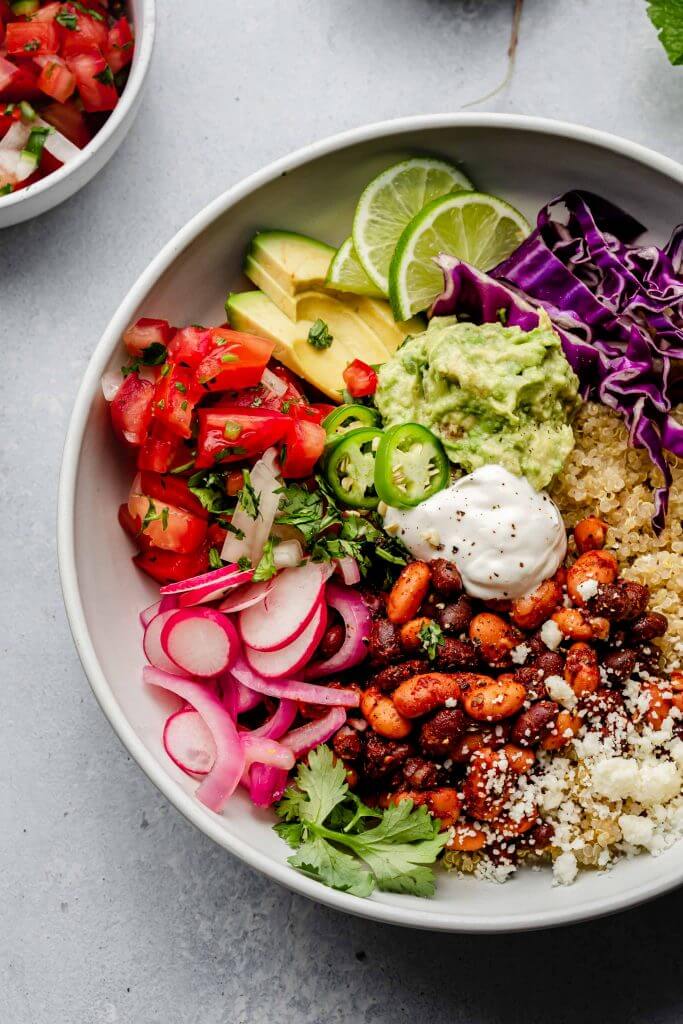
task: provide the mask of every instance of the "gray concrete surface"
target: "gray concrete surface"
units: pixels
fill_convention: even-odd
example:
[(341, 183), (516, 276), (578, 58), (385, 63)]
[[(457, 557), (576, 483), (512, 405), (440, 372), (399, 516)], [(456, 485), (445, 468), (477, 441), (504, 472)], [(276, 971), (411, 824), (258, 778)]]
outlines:
[[(512, 0), (195, 0), (159, 0), (160, 21), (153, 70), (141, 114), (119, 153), (93, 183), (59, 210), (0, 235), (0, 454), (2, 594), (0, 601), (0, 1023), (8, 1024), (296, 1024), (419, 1021), (483, 1024), (582, 1021), (672, 1023), (683, 1017), (679, 967), (683, 900), (680, 892), (620, 917), (562, 931), (515, 938), (440, 937), (370, 924), (334, 913), (289, 894), (235, 861), (180, 819), (127, 757), (91, 696), (65, 624), (55, 561), (55, 498), (60, 452), (73, 398), (92, 348), (118, 302), (161, 245), (208, 200), (251, 171), (302, 144), (363, 122), (412, 113), (455, 110), (490, 91), (503, 78)], [(639, 0), (526, 0), (514, 80), (484, 108), (545, 115), (610, 129), (682, 159), (683, 70), (668, 67)]]

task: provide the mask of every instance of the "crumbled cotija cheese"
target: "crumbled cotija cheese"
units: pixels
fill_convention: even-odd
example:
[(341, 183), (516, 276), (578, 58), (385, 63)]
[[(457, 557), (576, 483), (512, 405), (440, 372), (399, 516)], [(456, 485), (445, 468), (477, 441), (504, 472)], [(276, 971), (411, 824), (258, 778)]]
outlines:
[(598, 591), (598, 581), (592, 578), (588, 578), (577, 585), (576, 589), (584, 601), (588, 601), (597, 595)]
[(574, 854), (570, 852), (564, 852), (553, 862), (553, 873), (556, 884), (567, 885), (571, 884), (575, 879), (578, 873), (578, 865), (577, 860)]
[(540, 632), (541, 639), (550, 650), (557, 650), (564, 637), (556, 623), (552, 620), (547, 620), (542, 626)]
[(524, 664), (530, 652), (528, 645), (524, 643), (521, 643), (511, 650), (510, 655), (514, 664), (520, 665)]
[(577, 703), (577, 698), (571, 686), (561, 677), (557, 675), (553, 675), (546, 678), (545, 683), (548, 694), (552, 700), (556, 701), (566, 708), (571, 709), (575, 707)]

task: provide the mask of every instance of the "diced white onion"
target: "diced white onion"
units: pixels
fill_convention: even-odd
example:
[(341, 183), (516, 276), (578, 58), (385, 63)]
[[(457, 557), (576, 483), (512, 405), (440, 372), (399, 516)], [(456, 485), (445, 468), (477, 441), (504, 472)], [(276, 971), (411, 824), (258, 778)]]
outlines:
[(223, 561), (230, 562), (238, 562), (240, 558), (248, 557), (253, 567), (257, 564), (263, 553), (264, 545), (270, 534), (281, 497), (282, 482), (275, 470), (278, 450), (272, 448), (267, 450), (250, 471), (251, 484), (258, 499), (259, 512), (255, 520), (238, 502), (231, 521), (233, 527), (239, 534), (228, 532), (221, 554)]

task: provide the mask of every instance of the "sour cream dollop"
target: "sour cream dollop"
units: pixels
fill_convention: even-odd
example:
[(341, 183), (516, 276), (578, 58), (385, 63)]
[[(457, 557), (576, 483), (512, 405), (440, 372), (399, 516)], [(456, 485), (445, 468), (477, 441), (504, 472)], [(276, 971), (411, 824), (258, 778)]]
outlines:
[(384, 516), (384, 526), (390, 534), (397, 535), (416, 558), (426, 561), (442, 557), (456, 564), (467, 593), (483, 600), (514, 598), (530, 593), (543, 581), (554, 574), (565, 557), (567, 545), (566, 533), (559, 510), (547, 493), (535, 491), (525, 478), (515, 476), (500, 465), (486, 465), (461, 478), (416, 507), (405, 511), (389, 507)]

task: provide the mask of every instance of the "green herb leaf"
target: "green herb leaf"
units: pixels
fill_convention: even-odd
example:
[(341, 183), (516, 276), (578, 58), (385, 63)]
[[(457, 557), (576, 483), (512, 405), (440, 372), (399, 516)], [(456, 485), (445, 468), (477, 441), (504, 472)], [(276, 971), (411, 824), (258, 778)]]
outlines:
[(647, 10), (648, 16), (657, 30), (659, 38), (672, 65), (683, 65), (683, 0), (650, 0)]
[(104, 70), (94, 76), (95, 79), (105, 85), (114, 85), (114, 76), (112, 71), (108, 64), (107, 64)]
[(259, 496), (256, 492), (251, 482), (250, 472), (243, 468), (243, 486), (238, 495), (238, 505), (254, 520), (260, 515), (260, 503)]
[(445, 644), (443, 632), (440, 626), (434, 622), (430, 622), (423, 626), (419, 633), (422, 648), (430, 660), (434, 660), (437, 656), (439, 647)]
[(247, 556), (241, 556), (237, 562), (238, 568), (243, 571), (245, 571), (251, 568), (251, 559)]
[(274, 560), (274, 549), (277, 541), (273, 538), (268, 538), (265, 543), (262, 556), (254, 571), (253, 582), (259, 582), (268, 580), (276, 575), (277, 571)]
[[(153, 522), (161, 520), (165, 511), (166, 515), (166, 525), (168, 520), (168, 509), (164, 508), (162, 512), (157, 512), (157, 511), (154, 501), (150, 498), (148, 498), (148, 507), (143, 519), (140, 531), (141, 533)], [(166, 528), (162, 521), (162, 528)]]
[[(414, 808), (410, 799), (382, 810), (367, 807), (349, 791), (343, 764), (335, 759), (330, 749), (323, 745), (310, 752), (307, 764), (300, 763), (294, 786), (290, 787), (275, 808), (282, 821), (274, 829), (296, 851), (288, 862), (303, 872), (329, 886), (366, 897), (375, 889), (428, 896), (434, 893), (434, 878), (431, 866), (447, 841), (447, 833), (439, 831), (440, 823), (429, 815), (425, 807)], [(377, 821), (373, 827), (367, 827), (368, 818)]]
[(209, 564), (212, 569), (217, 569), (222, 568), (223, 564), (220, 554), (217, 548), (211, 547), (208, 552)]
[(206, 510), (215, 514), (221, 514), (231, 510), (231, 503), (225, 491), (223, 475), (212, 470), (201, 470), (191, 476), (188, 480), (188, 487)]
[(63, 27), (69, 30), (75, 30), (77, 26), (77, 18), (75, 14), (66, 10), (63, 6), (55, 17), (56, 22)]
[(330, 347), (334, 339), (330, 332), (327, 324), (321, 319), (316, 319), (309, 330), (308, 335), (308, 343), (313, 347), (317, 349), (325, 349)]

